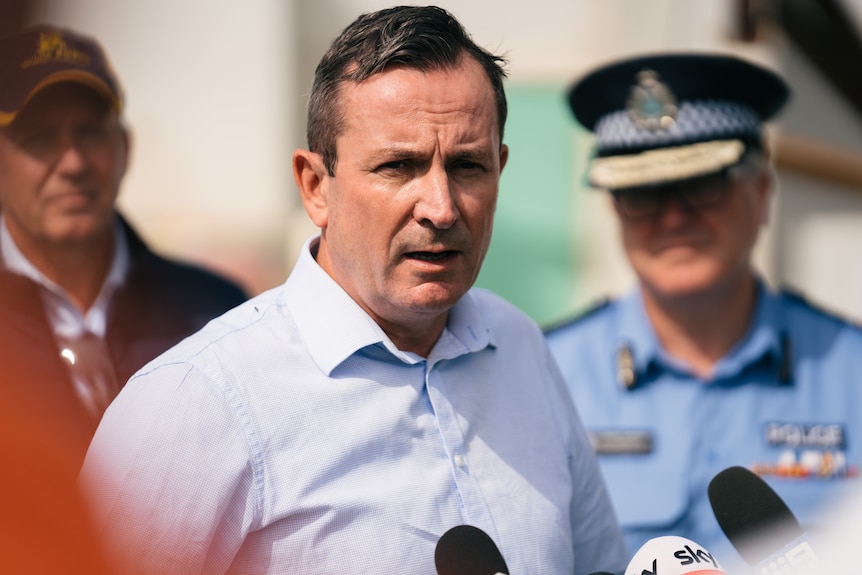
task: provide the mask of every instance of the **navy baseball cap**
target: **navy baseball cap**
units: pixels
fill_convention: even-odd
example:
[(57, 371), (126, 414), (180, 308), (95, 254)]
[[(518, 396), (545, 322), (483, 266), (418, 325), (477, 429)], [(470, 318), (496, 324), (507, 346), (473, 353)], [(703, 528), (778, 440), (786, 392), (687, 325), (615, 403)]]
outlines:
[(587, 179), (593, 187), (619, 189), (660, 185), (718, 172), (740, 162), (746, 152), (762, 147), (762, 124), (777, 114), (789, 98), (789, 88), (777, 74), (763, 67), (733, 56), (687, 53), (683, 54), (657, 54), (618, 61), (592, 71), (576, 82), (568, 92), (568, 100), (577, 121), (596, 135), (595, 157), (590, 162)]
[(87, 86), (106, 99), (118, 115), (122, 111), (123, 99), (120, 84), (101, 46), (93, 39), (70, 30), (44, 25), (38, 25), (0, 39), (0, 127), (11, 123), (34, 95), (47, 86), (61, 82), (75, 82)]

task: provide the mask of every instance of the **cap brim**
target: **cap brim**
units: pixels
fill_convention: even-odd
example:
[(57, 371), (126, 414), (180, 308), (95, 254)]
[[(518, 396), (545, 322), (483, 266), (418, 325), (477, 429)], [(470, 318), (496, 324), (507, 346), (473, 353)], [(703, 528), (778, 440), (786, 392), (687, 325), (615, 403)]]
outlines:
[(61, 82), (72, 82), (84, 85), (94, 91), (110, 103), (115, 113), (120, 114), (122, 107), (122, 102), (120, 97), (110, 86), (97, 76), (82, 70), (64, 70), (47, 76), (29, 92), (24, 100), (17, 109), (11, 112), (0, 111), (0, 126), (6, 126), (12, 123), (17, 115), (36, 94), (47, 87)]
[(745, 144), (739, 140), (718, 140), (645, 151), (640, 153), (596, 158), (591, 162), (588, 173), (589, 183), (594, 187), (606, 189), (621, 189), (660, 185), (717, 172), (739, 163), (746, 149)]

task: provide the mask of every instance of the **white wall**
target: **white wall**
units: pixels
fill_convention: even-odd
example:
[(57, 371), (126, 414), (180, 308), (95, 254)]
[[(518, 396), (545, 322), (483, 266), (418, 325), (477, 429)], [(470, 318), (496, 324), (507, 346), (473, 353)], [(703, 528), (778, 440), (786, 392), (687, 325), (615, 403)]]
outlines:
[[(862, 322), (862, 188), (836, 182), (783, 168), (780, 172), (779, 200), (773, 238), (777, 245), (774, 261), (775, 275), (783, 282), (800, 290), (816, 303)], [(862, 117), (852, 111), (851, 106), (831, 88), (805, 58), (788, 45), (779, 50), (783, 71), (794, 89), (794, 95), (781, 118), (781, 131), (786, 134), (834, 147), (844, 155), (855, 154), (858, 166), (862, 166)]]

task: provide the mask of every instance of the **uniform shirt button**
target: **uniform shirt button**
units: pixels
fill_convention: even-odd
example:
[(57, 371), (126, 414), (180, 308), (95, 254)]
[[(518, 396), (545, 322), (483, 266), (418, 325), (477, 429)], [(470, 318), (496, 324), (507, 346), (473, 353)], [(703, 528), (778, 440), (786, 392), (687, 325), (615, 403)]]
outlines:
[(465, 463), (464, 458), (461, 454), (457, 454), (454, 458), (455, 463), (458, 468), (463, 467)]

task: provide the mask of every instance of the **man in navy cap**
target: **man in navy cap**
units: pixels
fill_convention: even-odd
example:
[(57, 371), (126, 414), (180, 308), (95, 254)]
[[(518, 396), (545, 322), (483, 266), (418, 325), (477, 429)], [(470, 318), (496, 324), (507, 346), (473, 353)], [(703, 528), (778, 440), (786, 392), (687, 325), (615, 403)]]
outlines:
[(198, 268), (163, 259), (150, 251), (114, 206), (127, 165), (129, 138), (121, 119), (123, 100), (119, 83), (98, 42), (72, 31), (39, 25), (0, 39), (0, 367), (0, 400), (5, 408), (25, 411), (56, 428), (56, 437), (66, 442), (73, 469), (77, 469), (104, 409), (135, 370), (169, 347), (246, 298), (240, 288), (229, 281)]
[(592, 186), (609, 190), (619, 222), (624, 249), (639, 281), (633, 292), (546, 333), (590, 434), (632, 552), (651, 537), (668, 534), (687, 536), (713, 551), (726, 566), (739, 559), (720, 530), (708, 500), (707, 485), (718, 472), (732, 465), (748, 466), (765, 478), (808, 529), (815, 530), (822, 507), (856, 481), (862, 452), (862, 331), (816, 308), (798, 296), (771, 289), (753, 268), (750, 257), (761, 227), (767, 222), (772, 182), (762, 124), (777, 113), (790, 95), (786, 84), (772, 72), (737, 58), (719, 55), (665, 54), (616, 62), (585, 75), (568, 93), (576, 120), (595, 133), (597, 148), (587, 176)]

